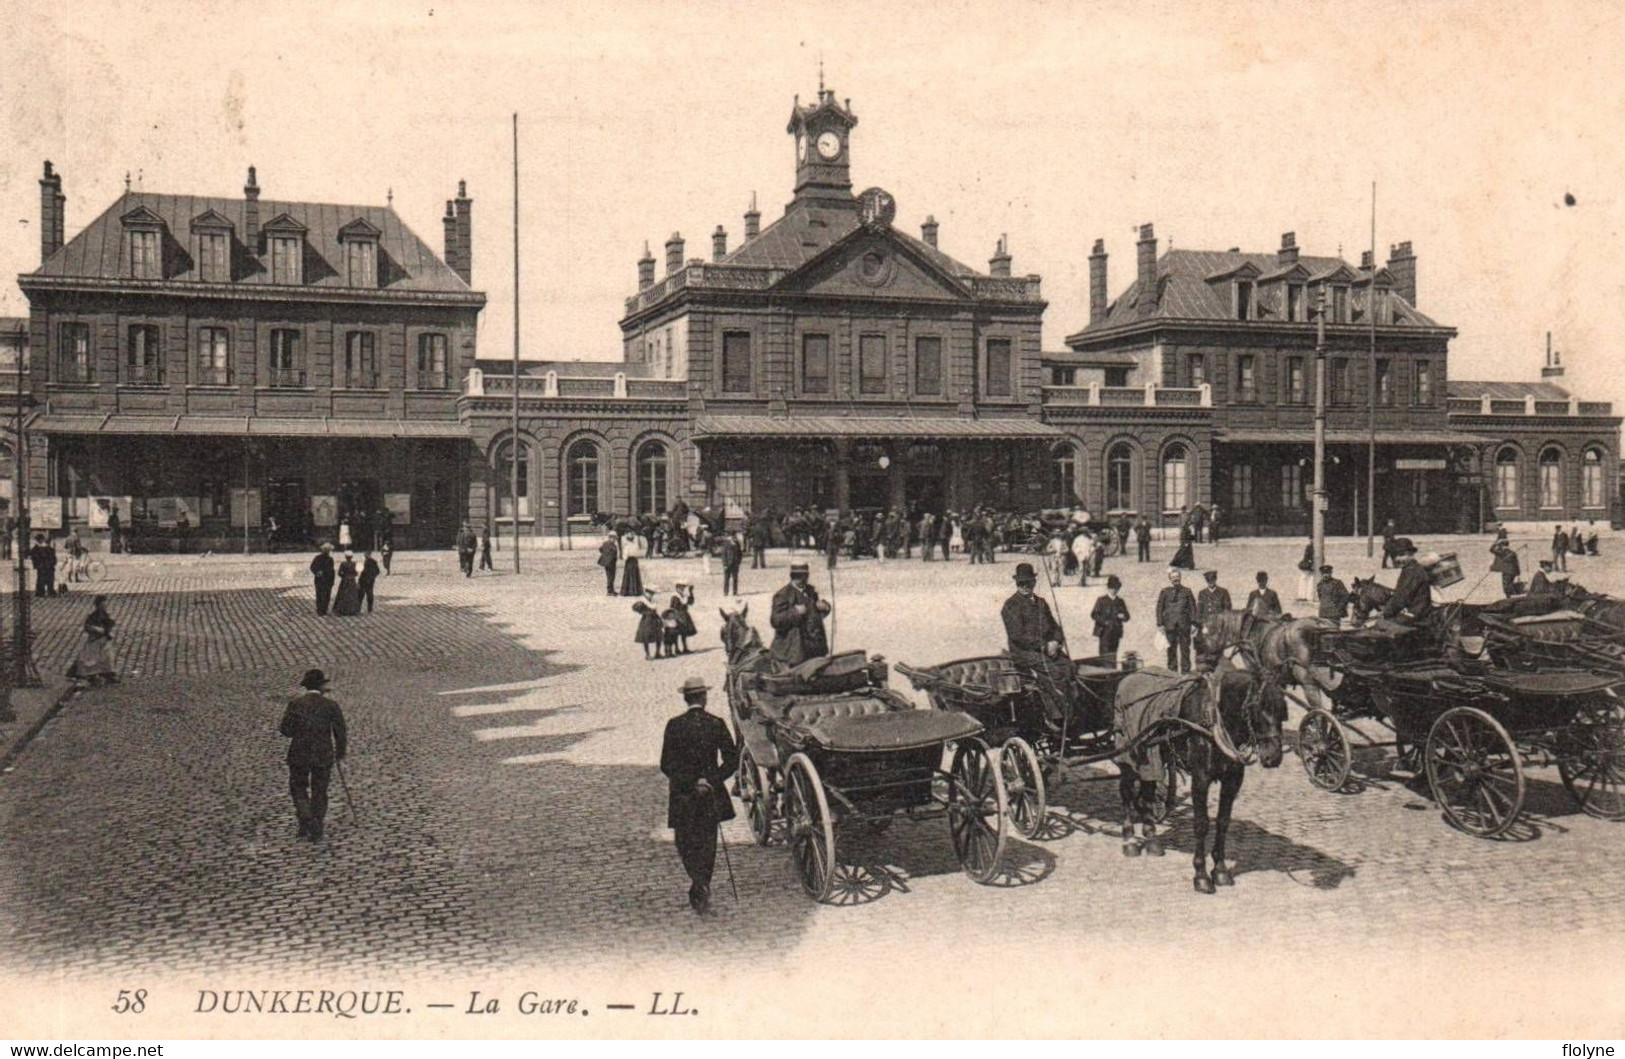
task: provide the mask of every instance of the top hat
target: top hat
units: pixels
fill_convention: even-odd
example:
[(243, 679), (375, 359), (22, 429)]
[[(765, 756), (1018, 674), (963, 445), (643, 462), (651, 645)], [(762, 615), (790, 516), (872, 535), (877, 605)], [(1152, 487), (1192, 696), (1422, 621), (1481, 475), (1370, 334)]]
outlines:
[(1019, 583), (1026, 581), (1036, 583), (1037, 577), (1033, 564), (1026, 562), (1017, 563), (1013, 576), (1013, 580)]
[(1390, 550), (1395, 555), (1414, 555), (1417, 550), (1412, 540), (1406, 537), (1396, 537), (1392, 543)]
[(329, 684), (321, 668), (312, 668), (307, 670), (300, 682), (301, 687), (310, 690), (322, 690)]
[(686, 678), (681, 686), (681, 692), (686, 695), (692, 693), (707, 691), (710, 686), (705, 683), (702, 677), (693, 675)]

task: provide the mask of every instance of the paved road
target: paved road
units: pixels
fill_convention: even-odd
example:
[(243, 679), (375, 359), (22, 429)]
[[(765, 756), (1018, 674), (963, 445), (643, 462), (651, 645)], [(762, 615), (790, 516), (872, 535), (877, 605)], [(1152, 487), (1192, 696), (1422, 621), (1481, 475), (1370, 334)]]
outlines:
[[(706, 922), (685, 913), (682, 876), (664, 825), (664, 786), (655, 766), (662, 724), (680, 706), (674, 688), (689, 673), (721, 677), (715, 587), (690, 560), (646, 563), (650, 582), (700, 576), (696, 655), (646, 663), (634, 643), (630, 601), (605, 598), (589, 553), (530, 556), (531, 573), (462, 580), (446, 563), (382, 581), (377, 615), (316, 619), (305, 587), (274, 562), (218, 578), (195, 566), (108, 581), (126, 682), (76, 697), (0, 784), (0, 958), (12, 970), (100, 974), (137, 969), (407, 968), (428, 974), (535, 965), (610, 966), (683, 952), (684, 959), (817, 966), (881, 946), (905, 952), (951, 925), (955, 951), (1037, 937), (1061, 952), (1082, 945), (1176, 945), (1198, 938), (1314, 960), (1351, 935), (1400, 947), (1480, 940), (1615, 935), (1625, 927), (1618, 877), (1625, 830), (1574, 813), (1550, 769), (1531, 774), (1530, 824), (1514, 841), (1484, 842), (1451, 831), (1426, 798), (1387, 776), (1380, 754), (1362, 764), (1357, 795), (1313, 790), (1291, 756), (1280, 770), (1250, 772), (1231, 839), (1238, 888), (1211, 898), (1191, 893), (1189, 820), (1176, 819), (1168, 858), (1127, 860), (1118, 852), (1116, 783), (1076, 784), (1056, 793), (1056, 838), (1013, 844), (998, 886), (979, 888), (958, 872), (942, 822), (859, 836), (843, 851), (852, 868), (873, 878), (878, 898), (855, 908), (813, 908), (792, 883), (783, 850), (754, 848), (741, 820), (726, 830), (741, 900)], [(845, 563), (838, 571), (839, 642), (919, 664), (998, 650), (997, 606), (1009, 592), (1013, 558), (995, 564)], [(328, 668), (352, 724), (354, 821), (336, 788), (328, 842), (318, 849), (295, 840), (275, 726), (289, 689), (306, 664)], [(1266, 542), (1200, 550), (1240, 598), (1253, 569), (1271, 569), (1289, 597), (1296, 549)], [(64, 667), (87, 600), (81, 594), (39, 606), (41, 665)], [(1149, 617), (1162, 569), (1118, 560), (1135, 618), (1126, 647), (1150, 653)], [(744, 590), (759, 628), (789, 560), (775, 552), (769, 572), (744, 571)], [(1625, 564), (1614, 554), (1575, 567), (1576, 579), (1619, 591)], [(1077, 637), (1097, 589), (1061, 588), (1065, 621)], [(1331, 557), (1347, 573), (1364, 568), (1361, 545), (1337, 543)], [(1461, 543), (1472, 569), (1482, 543)]]

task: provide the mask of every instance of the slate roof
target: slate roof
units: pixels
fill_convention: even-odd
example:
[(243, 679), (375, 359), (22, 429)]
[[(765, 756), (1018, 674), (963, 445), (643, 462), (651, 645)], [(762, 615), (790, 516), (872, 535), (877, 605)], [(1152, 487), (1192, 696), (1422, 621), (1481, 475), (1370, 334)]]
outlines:
[(694, 437), (838, 437), (1026, 439), (1052, 439), (1066, 436), (1063, 430), (1037, 420), (1013, 417), (976, 419), (947, 416), (812, 416), (774, 417), (759, 415), (702, 415), (694, 420)]
[[(1086, 335), (1147, 320), (1230, 320), (1234, 318), (1229, 281), (1211, 282), (1210, 277), (1226, 276), (1250, 264), (1262, 278), (1286, 273), (1276, 253), (1247, 253), (1231, 251), (1168, 250), (1159, 258), (1157, 270), (1158, 302), (1155, 312), (1148, 315), (1138, 312), (1143, 290), (1137, 276), (1124, 293), (1109, 305), (1106, 313), (1077, 334)], [(1260, 283), (1256, 293), (1261, 322), (1284, 321), (1285, 284)], [(1327, 276), (1342, 267), (1357, 279), (1360, 271), (1341, 258), (1301, 255), (1297, 261), (1312, 279)], [(1395, 293), (1392, 297), (1395, 325), (1431, 327), (1441, 326)]]
[[(212, 211), (228, 220), (234, 229), (233, 274), (235, 286), (272, 285), (267, 247), (242, 245), (246, 229), (244, 199), (137, 192), (126, 192), (31, 274), (46, 277), (122, 280), (129, 276), (121, 259), (124, 215), (144, 209), (162, 220), (166, 236), (163, 256), (166, 280), (195, 281), (197, 264), (193, 259), (192, 224), (195, 219), (206, 227)], [(472, 294), (471, 288), (409, 228), (391, 207), (281, 201), (261, 198), (258, 203), (261, 228), (284, 215), (306, 229), (306, 250), (302, 288), (347, 289), (347, 280), (339, 232), (358, 220), (379, 231), (379, 290)], [(286, 292), (299, 288), (278, 287)]]
[[(745, 242), (723, 259), (725, 264), (793, 271), (850, 234), (859, 226), (859, 216), (855, 208), (831, 208), (812, 203), (799, 203), (793, 205), (782, 217), (762, 229), (756, 237)], [(984, 275), (915, 237), (893, 227), (891, 234), (948, 274), (955, 276), (977, 276)]]
[(1515, 381), (1481, 381), (1452, 379), (1448, 381), (1447, 388), (1449, 398), (1476, 400), (1487, 395), (1493, 400), (1523, 400), (1526, 395), (1532, 395), (1536, 401), (1567, 401), (1571, 395), (1568, 391), (1553, 383), (1542, 381), (1525, 382)]

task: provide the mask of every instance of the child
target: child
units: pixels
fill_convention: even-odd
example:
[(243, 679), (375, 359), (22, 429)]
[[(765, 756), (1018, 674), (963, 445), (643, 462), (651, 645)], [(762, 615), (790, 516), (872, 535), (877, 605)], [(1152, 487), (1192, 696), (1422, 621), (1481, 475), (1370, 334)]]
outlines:
[(646, 588), (643, 592), (644, 598), (635, 603), (632, 609), (641, 616), (635, 635), (635, 642), (643, 645), (646, 660), (652, 660), (657, 656), (656, 652), (660, 649), (664, 639), (663, 622), (660, 614), (652, 604), (654, 593), (654, 588)]
[(667, 614), (676, 620), (676, 634), (681, 644), (681, 654), (692, 653), (687, 638), (698, 634), (689, 608), (694, 604), (694, 591), (689, 583), (680, 581), (676, 583)]

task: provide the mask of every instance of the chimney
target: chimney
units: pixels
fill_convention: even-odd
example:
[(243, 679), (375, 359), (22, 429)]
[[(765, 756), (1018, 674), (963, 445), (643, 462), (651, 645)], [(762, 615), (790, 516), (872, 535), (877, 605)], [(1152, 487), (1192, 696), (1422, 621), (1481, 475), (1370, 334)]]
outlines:
[(44, 164), (42, 177), (40, 181), (41, 195), (40, 220), (41, 264), (62, 246), (63, 220), (61, 215), (64, 209), (65, 199), (61, 193), (61, 176), (55, 173), (51, 162), (47, 160)]
[(461, 274), (459, 266), (458, 223), (454, 201), (447, 199), (445, 206), (445, 213), (443, 217), (443, 261), (455, 272)]
[(1158, 303), (1157, 274), (1157, 242), (1152, 223), (1141, 225), (1137, 251), (1138, 264), (1137, 279), (1140, 292), (1138, 302), (1141, 315), (1148, 315), (1156, 311)]
[(685, 242), (679, 232), (674, 232), (665, 244), (666, 258), (666, 274), (670, 276), (675, 274), (683, 268)]
[(1406, 241), (1391, 247), (1387, 268), (1394, 278), (1394, 292), (1412, 306), (1416, 306), (1417, 285), (1416, 270), (1416, 259), (1412, 251), (1412, 242)]
[(247, 179), (243, 190), (245, 201), (243, 238), (252, 253), (257, 251), (260, 228), (259, 201), (260, 189), (257, 183), (256, 167), (250, 166), (247, 173)]
[(1547, 350), (1546, 355), (1546, 362), (1541, 371), (1541, 378), (1546, 379), (1562, 378), (1565, 370), (1561, 364), (1561, 353), (1553, 350), (1552, 339), (1552, 333), (1548, 331), (1546, 335)]
[(989, 261), (989, 275), (997, 277), (1009, 277), (1011, 273), (1011, 267), (1012, 259), (1007, 250), (1007, 235), (1001, 234), (995, 253)]
[(643, 256), (638, 261), (638, 290), (643, 290), (653, 285), (654, 281), (656, 264), (649, 246), (646, 240)]
[(938, 224), (935, 220), (933, 215), (929, 215), (921, 227), (922, 238), (925, 243), (934, 249), (938, 246)]
[(1281, 238), (1281, 245), (1278, 255), (1278, 265), (1285, 266), (1294, 264), (1298, 261), (1299, 251), (1295, 241), (1295, 232), (1285, 232)]
[(456, 222), (456, 239), (458, 254), (456, 270), (464, 282), (471, 285), (472, 267), (472, 200), (466, 195), (466, 181), (459, 180), (457, 197), (454, 201)]
[(713, 245), (713, 261), (720, 262), (727, 256), (727, 234), (724, 226), (718, 225), (712, 235)]
[(1369, 250), (1361, 251), (1361, 260), (1360, 267), (1361, 271), (1370, 272), (1374, 272), (1374, 256), (1373, 252)]
[(760, 229), (760, 214), (757, 209), (756, 196), (753, 191), (750, 207), (744, 216), (744, 237), (746, 241), (756, 238)]
[(1108, 298), (1108, 281), (1107, 268), (1108, 256), (1105, 250), (1103, 239), (1096, 239), (1090, 258), (1089, 320), (1091, 324), (1104, 319), (1106, 314)]

